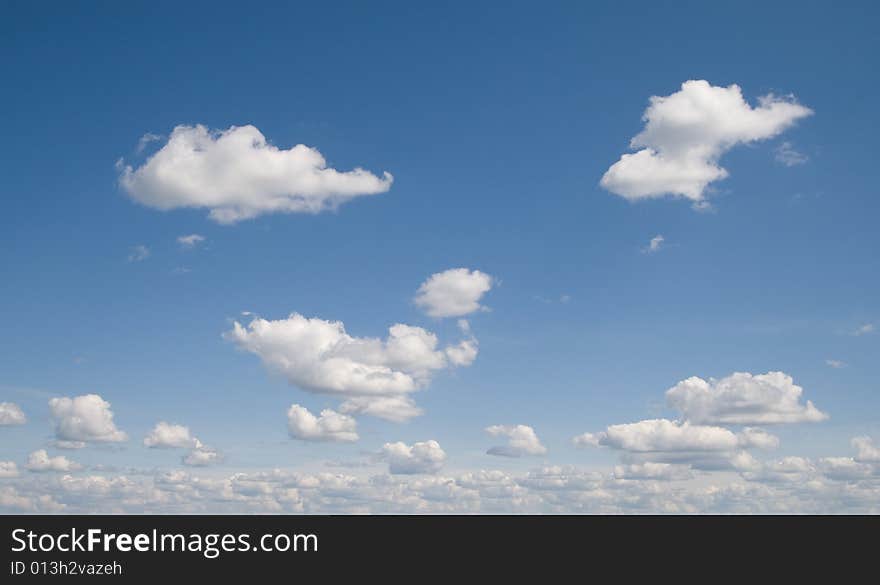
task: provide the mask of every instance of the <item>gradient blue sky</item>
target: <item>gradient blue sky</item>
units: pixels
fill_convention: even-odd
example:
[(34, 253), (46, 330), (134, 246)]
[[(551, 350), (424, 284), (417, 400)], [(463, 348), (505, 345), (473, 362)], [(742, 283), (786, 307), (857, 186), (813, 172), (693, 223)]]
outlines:
[[(97, 393), (109, 402), (128, 443), (61, 453), (87, 466), (176, 468), (181, 452), (144, 449), (140, 441), (158, 420), (177, 421), (227, 457), (212, 473), (275, 468), (320, 469), (325, 461), (356, 460), (387, 442), (437, 440), (449, 456), (448, 470), (495, 469), (522, 473), (546, 463), (606, 469), (619, 459), (613, 450), (575, 450), (570, 438), (608, 425), (676, 415), (663, 404), (663, 391), (689, 376), (720, 378), (734, 372), (785, 371), (830, 419), (820, 423), (775, 427), (782, 444), (770, 458), (851, 455), (850, 438), (867, 434), (880, 440), (879, 334), (851, 335), (861, 326), (880, 322), (880, 277), (876, 151), (878, 11), (872, 3), (791, 2), (653, 3), (520, 2), (482, 3), (345, 2), (252, 4), (139, 2), (82, 4), (5, 2), (0, 25), (2, 213), (0, 220), (0, 400), (18, 403), (30, 420), (21, 427), (0, 427), (0, 459), (23, 463), (33, 449), (53, 448), (48, 398)], [(277, 320), (291, 312), (343, 322), (352, 336), (383, 336), (393, 322), (423, 326), (446, 340), (458, 339), (454, 321), (428, 318), (411, 302), (417, 288), (431, 274), (459, 266), (482, 270), (500, 281), (482, 300), (492, 310), (469, 316), (481, 352), (472, 366), (438, 374), (416, 398), (426, 414), (404, 424), (360, 417), (358, 444), (315, 444), (289, 439), (284, 412), (294, 401), (316, 412), (339, 401), (293, 387), (220, 336), (244, 310)], [(142, 163), (137, 141), (148, 132), (166, 137), (176, 125), (199, 123), (216, 130), (251, 123), (279, 148), (301, 143), (319, 149), (332, 167), (394, 173), (391, 191), (343, 204), (336, 213), (264, 215), (229, 227), (209, 221), (205, 209), (160, 211), (133, 202), (118, 184), (117, 159)], [(713, 185), (712, 211), (696, 211), (680, 198), (630, 202), (599, 187), (599, 180), (640, 130), (649, 96), (673, 94), (689, 78), (740, 87), (750, 105), (765, 94), (792, 95), (815, 112), (778, 137), (733, 149), (720, 160), (731, 176)], [(490, 424), (532, 425), (549, 451), (543, 458), (502, 459), (484, 454), (497, 441), (483, 431)], [(774, 154), (785, 141), (809, 160), (787, 167)], [(175, 238), (192, 232), (205, 236), (204, 245), (182, 250)], [(126, 260), (137, 244), (152, 252), (143, 262)], [(641, 251), (659, 233), (665, 245), (654, 255)]]

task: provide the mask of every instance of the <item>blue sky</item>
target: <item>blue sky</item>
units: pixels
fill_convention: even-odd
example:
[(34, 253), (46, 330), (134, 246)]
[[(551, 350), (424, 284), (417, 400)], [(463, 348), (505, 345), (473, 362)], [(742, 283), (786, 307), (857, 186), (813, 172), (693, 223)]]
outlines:
[[(831, 3), (676, 3), (478, 3), (429, 6), (405, 2), (236, 5), (148, 3), (78, 5), (11, 3), (0, 27), (3, 199), (0, 256), (0, 400), (19, 405), (28, 422), (0, 427), (0, 461), (17, 462), (18, 474), (0, 482), (6, 494), (47, 493), (68, 509), (112, 509), (115, 503), (80, 502), (54, 484), (62, 475), (26, 470), (27, 455), (41, 448), (82, 464), (72, 477), (119, 477), (97, 465), (162, 473), (181, 469), (182, 449), (147, 449), (141, 442), (159, 420), (180, 424), (224, 456), (219, 465), (188, 471), (218, 477), (274, 469), (386, 475), (383, 444), (437, 441), (446, 455), (443, 474), (498, 470), (516, 477), (560, 464), (591, 472), (631, 461), (613, 447), (577, 449), (571, 437), (645, 419), (678, 419), (663, 393), (690, 376), (722, 379), (735, 372), (785, 372), (827, 418), (821, 422), (767, 425), (779, 447), (753, 455), (766, 463), (798, 456), (820, 469), (822, 458), (854, 457), (852, 437), (880, 437), (876, 367), (880, 324), (876, 173), (872, 152), (877, 115), (877, 9), (868, 2), (837, 8)], [(414, 397), (425, 414), (403, 423), (356, 415), (359, 440), (352, 444), (291, 439), (285, 412), (295, 402), (315, 413), (341, 407), (336, 396), (305, 391), (222, 336), (246, 310), (274, 322), (293, 313), (343, 323), (352, 337), (385, 337), (389, 326), (402, 322), (436, 333), (442, 346), (462, 340), (455, 318), (432, 318), (413, 302), (417, 290), (432, 274), (461, 267), (491, 275), (494, 284), (468, 319), (480, 351), (470, 366), (439, 369)], [(390, 190), (354, 199), (322, 213), (267, 213), (226, 226), (210, 219), (206, 208), (160, 210), (141, 203), (120, 184), (120, 159), (137, 170), (165, 146), (175, 126), (198, 124), (217, 131), (251, 124), (280, 150), (303, 144), (318, 150), (333, 169), (393, 173)], [(705, 188), (706, 210), (674, 195), (632, 201), (598, 184), (643, 128), (650, 97), (676, 94), (687, 80), (703, 80), (720, 89), (736, 84), (751, 109), (768, 93), (813, 111), (771, 136), (731, 146), (716, 162), (730, 174)], [(60, 450), (48, 399), (90, 394), (106, 399), (128, 440)], [(503, 440), (486, 434), (486, 426), (520, 424), (534, 428), (546, 454), (495, 458), (485, 451)], [(871, 494), (859, 510), (877, 511), (880, 470), (831, 486)], [(696, 468), (697, 482), (758, 484), (758, 468), (717, 476)], [(575, 504), (541, 501), (538, 511), (579, 511)], [(176, 241), (189, 233), (205, 239), (189, 249)], [(146, 246), (148, 258), (129, 261), (135, 246)], [(665, 238), (656, 253), (644, 250), (657, 234)], [(138, 152), (140, 138), (158, 136)], [(780, 151), (798, 153), (786, 165)]]

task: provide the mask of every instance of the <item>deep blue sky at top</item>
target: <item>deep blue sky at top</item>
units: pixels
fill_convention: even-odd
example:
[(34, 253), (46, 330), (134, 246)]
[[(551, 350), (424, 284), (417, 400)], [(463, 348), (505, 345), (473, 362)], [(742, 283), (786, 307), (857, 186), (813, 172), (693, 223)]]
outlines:
[[(459, 265), (484, 270), (503, 282), (485, 301), (494, 310), (471, 319), (482, 350), (474, 366), (438, 378), (418, 399), (428, 414), (406, 425), (364, 420), (366, 449), (378, 441), (438, 439), (451, 452), (481, 444), (487, 423), (531, 423), (550, 447), (565, 452), (572, 434), (662, 413), (662, 392), (681, 378), (780, 369), (790, 373), (817, 405), (833, 417), (824, 427), (839, 441), (811, 438), (815, 428), (780, 433), (816, 450), (839, 452), (853, 433), (878, 431), (877, 336), (851, 337), (847, 332), (880, 318), (876, 166), (878, 15), (873, 3), (603, 3), (571, 2), (79, 3), (3, 2), (0, 17), (0, 191), (4, 207), (0, 222), (0, 398), (19, 402), (36, 421), (45, 414), (45, 396), (22, 389), (65, 395), (98, 392), (112, 403), (118, 424), (137, 442), (157, 419), (179, 421), (233, 456), (249, 442), (285, 440), (283, 411), (293, 401), (318, 409), (335, 403), (291, 388), (219, 337), (243, 309), (276, 319), (293, 312), (344, 321), (351, 335), (382, 336), (395, 321), (421, 325), (455, 340), (454, 326), (423, 317), (409, 300), (429, 274)], [(339, 170), (358, 166), (396, 176), (390, 193), (356, 200), (327, 215), (269, 215), (230, 227), (212, 224), (203, 210), (160, 212), (134, 204), (116, 187), (118, 158), (138, 164), (137, 139), (194, 122), (217, 128), (252, 123), (280, 148), (302, 143), (315, 147)], [(683, 201), (662, 200), (632, 204), (601, 189), (597, 182), (637, 133), (649, 95), (670, 95), (688, 78), (741, 86), (750, 103), (766, 93), (793, 94), (816, 113), (777, 140), (734, 150), (721, 160), (732, 176), (717, 184), (713, 213), (696, 213)], [(774, 162), (772, 148), (787, 139), (811, 160), (791, 169)], [(181, 252), (174, 238), (192, 232), (207, 236), (205, 249)], [(130, 247), (147, 244), (153, 253), (145, 262), (126, 263)], [(670, 245), (658, 255), (638, 253), (656, 233)], [(842, 359), (851, 367), (833, 371), (823, 361)], [(36, 425), (35, 442), (50, 430)]]

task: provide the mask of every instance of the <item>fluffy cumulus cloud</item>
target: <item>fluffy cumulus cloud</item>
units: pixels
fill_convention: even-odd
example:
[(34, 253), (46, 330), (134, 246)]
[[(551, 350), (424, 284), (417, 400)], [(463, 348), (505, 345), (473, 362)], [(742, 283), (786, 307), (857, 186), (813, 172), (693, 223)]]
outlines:
[(484, 309), (480, 304), (481, 297), (490, 290), (494, 283), (493, 277), (478, 270), (470, 270), (466, 268), (455, 268), (431, 275), (419, 288), (414, 299), (415, 304), (423, 310), (430, 316), (439, 318), (448, 317), (459, 317)]
[(854, 437), (851, 442), (852, 446), (856, 449), (857, 453), (855, 457), (855, 461), (866, 462), (871, 462), (880, 463), (880, 447), (875, 446), (872, 439), (868, 436)]
[(189, 453), (183, 456), (181, 460), (183, 464), (188, 466), (203, 467), (219, 463), (223, 461), (223, 456), (219, 451), (201, 444), (189, 452)]
[(19, 406), (14, 403), (8, 402), (0, 402), (0, 426), (15, 425), (21, 425), (26, 423), (26, 416)]
[(81, 469), (80, 465), (63, 456), (50, 457), (45, 449), (41, 449), (33, 452), (29, 455), (25, 468), (31, 471), (38, 472), (45, 472), (49, 471), (62, 472), (69, 472)]
[(575, 438), (575, 444), (581, 446), (592, 445), (609, 447), (622, 450), (638, 452), (710, 451), (729, 451), (740, 447), (740, 438), (733, 432), (722, 427), (697, 425), (664, 419), (650, 419), (632, 423), (610, 425), (606, 430), (596, 434), (586, 433)]
[(159, 421), (143, 441), (144, 446), (154, 449), (189, 449), (189, 451), (180, 458), (183, 465), (200, 467), (212, 465), (223, 461), (222, 453), (204, 444), (192, 434), (187, 426)]
[(622, 452), (624, 461), (637, 465), (649, 463), (673, 463), (704, 470), (735, 469), (742, 470), (756, 468), (757, 462), (747, 449), (773, 449), (779, 445), (778, 438), (760, 429), (746, 428), (738, 433), (720, 426), (697, 425), (685, 422), (662, 419), (650, 419), (631, 423), (612, 425), (598, 433), (585, 433), (574, 438), (573, 443), (577, 446), (608, 447)]
[(526, 455), (543, 455), (548, 451), (541, 443), (536, 433), (532, 427), (525, 425), (493, 425), (486, 428), (486, 432), (492, 437), (505, 437), (509, 440), (506, 445), (492, 446), (486, 454), (507, 457), (520, 457)]
[(388, 443), (384, 444), (381, 453), (381, 457), (388, 462), (390, 474), (412, 474), (435, 473), (441, 469), (447, 457), (437, 441), (430, 440), (423, 442), (417, 442), (410, 446), (402, 442)]
[(246, 327), (237, 322), (223, 335), (241, 349), (258, 355), (267, 367), (284, 375), (291, 384), (308, 391), (336, 395), (346, 400), (341, 410), (345, 413), (366, 413), (394, 420), (404, 419), (419, 413), (417, 409), (406, 396), (427, 385), (435, 371), (455, 366), (466, 366), (473, 362), (477, 353), (476, 340), (472, 338), (441, 348), (436, 335), (422, 328), (400, 324), (390, 326), (387, 338), (383, 339), (350, 336), (341, 322), (310, 318), (294, 313), (284, 320), (253, 319)]
[(719, 380), (713, 379), (705, 380), (698, 377), (692, 377), (680, 382), (666, 392), (667, 403), (679, 411), (688, 420), (695, 423), (733, 424), (753, 425), (808, 422), (816, 422), (828, 418), (827, 414), (818, 410), (811, 401), (801, 402), (803, 389), (794, 383), (792, 377), (782, 372), (769, 372), (765, 374), (735, 373)]
[(337, 208), (341, 204), (357, 197), (387, 192), (394, 180), (387, 171), (381, 178), (359, 167), (347, 172), (329, 168), (320, 151), (301, 144), (288, 149), (281, 149), (269, 143), (255, 126), (234, 126), (222, 131), (211, 131), (201, 125), (190, 126), (182, 125), (175, 128), (164, 145), (138, 168), (120, 163), (120, 184), (133, 199), (147, 206), (161, 210), (181, 208), (208, 208), (210, 218), (219, 223), (228, 224), (270, 213), (316, 213)]
[(718, 164), (720, 157), (734, 146), (772, 138), (789, 128), (797, 121), (813, 113), (810, 109), (796, 102), (793, 97), (782, 97), (769, 94), (758, 99), (758, 105), (754, 107), (747, 103), (739, 86), (733, 84), (727, 87), (713, 86), (705, 80), (691, 80), (682, 84), (680, 91), (667, 96), (652, 96), (643, 116), (645, 125), (642, 131), (631, 140), (631, 147), (638, 152), (624, 155), (606, 171), (600, 182), (602, 187), (629, 200), (637, 200), (670, 195), (684, 197), (698, 204), (704, 202), (707, 185), (728, 176), (728, 172)]
[(745, 448), (774, 449), (779, 446), (779, 438), (759, 428), (751, 428), (747, 427), (738, 434), (741, 446)]
[(49, 401), (50, 414), (54, 422), (56, 439), (64, 446), (71, 447), (80, 447), (89, 442), (120, 442), (126, 440), (126, 434), (118, 429), (114, 422), (110, 404), (97, 394), (88, 394), (71, 398), (67, 397), (53, 398)]
[(159, 421), (143, 441), (144, 445), (149, 448), (195, 448), (201, 445), (198, 439), (192, 435), (188, 427), (181, 425)]
[(289, 432), (292, 438), (304, 440), (315, 441), (353, 442), (359, 439), (356, 429), (357, 424), (354, 418), (329, 409), (322, 410), (319, 416), (315, 416), (307, 409), (297, 404), (292, 404), (287, 413)]

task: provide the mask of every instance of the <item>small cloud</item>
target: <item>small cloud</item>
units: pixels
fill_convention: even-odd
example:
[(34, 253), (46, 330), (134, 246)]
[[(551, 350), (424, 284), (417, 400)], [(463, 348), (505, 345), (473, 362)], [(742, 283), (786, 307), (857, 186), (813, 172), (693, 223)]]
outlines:
[(454, 317), (461, 317), (482, 310), (487, 310), (479, 302), (484, 294), (490, 290), (497, 281), (491, 276), (478, 270), (470, 270), (466, 268), (455, 268), (431, 275), (420, 287), (414, 299), (415, 304), (430, 316), (435, 318)]
[(34, 472), (45, 472), (49, 471), (68, 472), (82, 469), (82, 466), (74, 462), (63, 456), (50, 457), (45, 449), (41, 449), (30, 454), (25, 468)]
[(535, 295), (533, 298), (538, 301), (544, 304), (550, 305), (558, 303), (561, 304), (565, 304), (569, 303), (572, 299), (571, 295), (565, 294), (561, 294), (558, 298), (554, 299), (539, 295)]
[(144, 260), (148, 258), (151, 253), (148, 247), (144, 245), (137, 245), (132, 248), (127, 258), (128, 262), (139, 262)]
[(837, 369), (843, 368), (847, 366), (847, 364), (840, 360), (832, 359), (828, 359), (824, 361), (829, 367)]
[(422, 442), (417, 442), (412, 445), (408, 445), (402, 442), (384, 443), (381, 453), (377, 454), (377, 459), (387, 461), (389, 466), (389, 474), (426, 474), (437, 473), (442, 467), (448, 457), (436, 440), (430, 440)]
[(177, 267), (172, 270), (173, 275), (174, 274), (187, 274), (192, 272), (191, 268), (185, 267)]
[(792, 167), (806, 163), (809, 159), (808, 157), (794, 148), (791, 142), (785, 141), (780, 144), (775, 150), (775, 160), (779, 163), (787, 167)]
[(181, 458), (182, 464), (187, 466), (204, 467), (224, 462), (224, 458), (223, 454), (213, 448), (200, 444)]
[(87, 446), (84, 441), (58, 440), (53, 440), (50, 444), (57, 449), (74, 450), (81, 449)]
[(646, 247), (642, 248), (642, 252), (648, 254), (652, 254), (658, 252), (663, 246), (665, 239), (663, 235), (658, 234), (651, 239)]
[(189, 249), (193, 248), (205, 240), (204, 236), (197, 234), (181, 235), (176, 239), (179, 245), (184, 248)]
[(359, 439), (356, 429), (357, 425), (354, 418), (329, 409), (323, 409), (317, 417), (306, 408), (294, 403), (287, 412), (289, 433), (292, 438), (307, 441), (354, 442)]
[(859, 336), (869, 334), (875, 332), (875, 325), (871, 323), (867, 323), (859, 327), (850, 333), (854, 336)]
[(135, 152), (139, 154), (143, 152), (147, 145), (153, 142), (161, 140), (163, 136), (151, 133), (145, 133), (139, 140)]
[(505, 445), (492, 446), (486, 453), (490, 455), (509, 457), (520, 457), (526, 455), (543, 455), (548, 451), (541, 443), (533, 428), (526, 425), (492, 425), (485, 429), (490, 436), (497, 437), (506, 437), (509, 442)]
[(24, 413), (18, 405), (10, 402), (0, 402), (0, 426), (15, 425), (22, 425), (26, 423), (27, 419)]
[(0, 461), (0, 479), (17, 477), (19, 474), (18, 467), (16, 463), (12, 461)]

